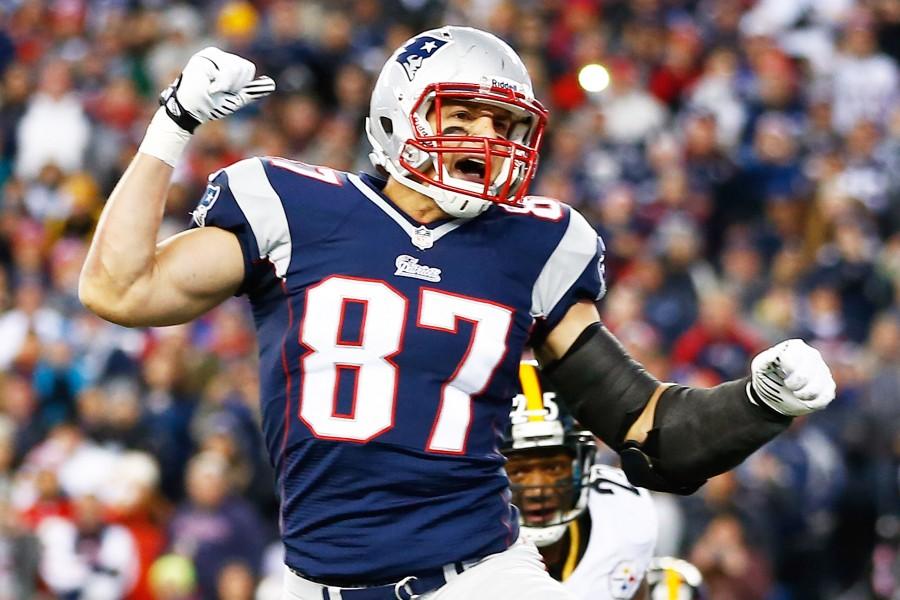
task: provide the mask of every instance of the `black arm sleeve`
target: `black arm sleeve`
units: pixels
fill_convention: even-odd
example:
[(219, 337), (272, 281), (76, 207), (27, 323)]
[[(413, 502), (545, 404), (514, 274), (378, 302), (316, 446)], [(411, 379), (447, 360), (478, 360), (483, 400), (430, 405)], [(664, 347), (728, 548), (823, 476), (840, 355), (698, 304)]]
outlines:
[(542, 372), (553, 385), (559, 397), (579, 422), (616, 451), (621, 447), (628, 430), (640, 415), (660, 382), (648, 373), (640, 364), (633, 360), (615, 337), (600, 323), (595, 323), (585, 329), (562, 358), (544, 368)]
[(627, 441), (620, 450), (624, 469), (632, 482), (638, 485), (672, 493), (691, 493), (701, 486), (708, 478), (734, 468), (753, 452), (787, 428), (793, 420), (762, 405), (751, 403), (747, 397), (749, 378), (743, 378), (708, 389), (672, 386), (664, 391), (656, 407), (653, 426), (643, 444)]
[(643, 410), (659, 383), (631, 358), (605, 327), (596, 323), (586, 329), (563, 358), (549, 367), (547, 375), (558, 391), (558, 395), (579, 421), (621, 455), (624, 470), (634, 484), (656, 490), (677, 493), (692, 493), (710, 477), (733, 468), (753, 452), (789, 426), (792, 419), (776, 413), (761, 403), (752, 403), (747, 396), (749, 378), (728, 382), (711, 389), (671, 386), (664, 391), (657, 404), (652, 428), (643, 444), (623, 440), (628, 430)]

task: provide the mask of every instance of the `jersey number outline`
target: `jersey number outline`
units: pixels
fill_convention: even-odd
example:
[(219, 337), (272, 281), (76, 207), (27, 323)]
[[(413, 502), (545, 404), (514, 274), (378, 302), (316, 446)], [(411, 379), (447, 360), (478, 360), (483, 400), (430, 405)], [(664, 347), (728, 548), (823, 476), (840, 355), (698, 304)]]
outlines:
[(275, 157), (269, 157), (268, 162), (273, 166), (287, 170), (297, 174), (333, 185), (342, 185), (339, 176), (335, 170), (324, 166), (312, 165), (298, 161)]
[(549, 221), (558, 221), (563, 218), (564, 214), (562, 206), (557, 200), (542, 196), (527, 196), (522, 199), (522, 206), (520, 207), (504, 204), (498, 204), (501, 208), (508, 212), (518, 214), (528, 214), (542, 220)]
[[(299, 340), (308, 350), (300, 358), (302, 378), (298, 416), (317, 438), (365, 443), (394, 427), (399, 369), (393, 359), (402, 349), (409, 304), (406, 297), (384, 281), (332, 275), (307, 290), (304, 316), (300, 324)], [(513, 318), (513, 310), (503, 305), (423, 286), (419, 294), (416, 327), (457, 334), (461, 320), (472, 324), (468, 346), (456, 368), (442, 386), (438, 408), (425, 449), (431, 453), (464, 454), (472, 418), (472, 397), (484, 391), (506, 355), (507, 341)], [(348, 303), (363, 304), (363, 312), (358, 339), (350, 341), (342, 340), (343, 321)], [(340, 413), (336, 407), (341, 370), (350, 370), (354, 378), (353, 402), (349, 412)]]

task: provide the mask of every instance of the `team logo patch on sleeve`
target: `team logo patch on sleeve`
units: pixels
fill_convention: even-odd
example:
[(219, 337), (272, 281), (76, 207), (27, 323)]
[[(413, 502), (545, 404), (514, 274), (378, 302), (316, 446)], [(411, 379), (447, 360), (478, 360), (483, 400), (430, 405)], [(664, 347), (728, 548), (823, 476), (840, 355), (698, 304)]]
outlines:
[(194, 211), (192, 213), (193, 220), (197, 225), (201, 227), (205, 226), (205, 222), (206, 216), (213, 206), (218, 198), (221, 190), (220, 186), (215, 184), (209, 183), (207, 186), (204, 194)]
[(433, 55), (450, 41), (431, 36), (421, 36), (412, 40), (408, 46), (406, 46), (396, 59), (403, 67), (408, 78), (412, 81), (423, 62)]
[(613, 598), (620, 599), (624, 599), (631, 598), (637, 590), (643, 578), (643, 574), (632, 561), (624, 560), (618, 563), (610, 574), (609, 579), (610, 594)]

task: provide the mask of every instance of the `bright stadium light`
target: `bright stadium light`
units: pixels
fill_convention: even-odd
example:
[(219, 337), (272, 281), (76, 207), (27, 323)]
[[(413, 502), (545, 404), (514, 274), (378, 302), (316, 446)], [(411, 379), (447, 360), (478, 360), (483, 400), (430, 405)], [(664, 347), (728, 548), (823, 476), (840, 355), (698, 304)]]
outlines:
[(603, 66), (599, 64), (587, 64), (578, 72), (578, 81), (580, 86), (587, 92), (595, 93), (603, 91), (610, 84), (610, 76), (608, 70)]

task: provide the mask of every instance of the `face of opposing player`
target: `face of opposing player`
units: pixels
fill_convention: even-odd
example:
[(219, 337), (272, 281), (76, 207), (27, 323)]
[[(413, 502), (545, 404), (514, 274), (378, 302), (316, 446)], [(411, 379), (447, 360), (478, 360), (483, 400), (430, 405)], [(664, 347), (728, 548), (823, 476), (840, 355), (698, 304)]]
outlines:
[[(462, 138), (458, 144), (461, 152), (443, 153), (442, 159), (449, 175), (455, 178), (481, 184), (484, 180), (487, 166), (485, 161), (484, 142), (480, 140), (472, 140), (473, 137), (501, 140), (507, 140), (516, 122), (512, 112), (494, 105), (473, 101), (445, 99), (437, 110), (433, 107), (428, 114), (428, 120), (433, 131), (438, 135), (455, 136)], [(493, 181), (499, 174), (503, 166), (503, 160), (491, 160), (490, 180)]]
[(506, 466), (513, 496), (513, 503), (520, 509), (524, 524), (539, 527), (557, 523), (564, 512), (572, 508), (573, 500), (573, 457), (565, 448), (539, 448), (511, 453)]

